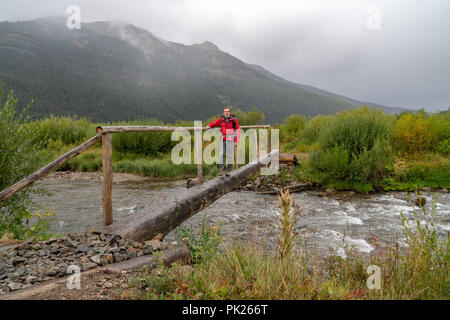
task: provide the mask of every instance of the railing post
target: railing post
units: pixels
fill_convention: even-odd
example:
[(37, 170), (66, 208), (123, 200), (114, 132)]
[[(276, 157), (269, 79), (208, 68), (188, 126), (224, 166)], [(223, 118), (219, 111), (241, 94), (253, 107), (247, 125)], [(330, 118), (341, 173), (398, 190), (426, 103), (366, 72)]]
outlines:
[(112, 138), (111, 133), (102, 133), (102, 156), (103, 178), (103, 190), (102, 194), (103, 208), (103, 218), (105, 226), (109, 225), (113, 223), (112, 200), (112, 186), (113, 182), (112, 163)]

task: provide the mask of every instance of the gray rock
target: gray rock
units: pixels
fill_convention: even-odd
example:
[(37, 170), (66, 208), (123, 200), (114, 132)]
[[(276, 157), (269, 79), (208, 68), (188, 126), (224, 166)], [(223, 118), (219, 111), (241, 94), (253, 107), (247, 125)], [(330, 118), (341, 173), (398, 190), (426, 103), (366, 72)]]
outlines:
[(59, 268), (57, 267), (53, 267), (51, 268), (45, 272), (46, 275), (50, 277), (56, 276), (55, 275), (59, 272), (60, 272)]
[(34, 242), (35, 240), (35, 236), (31, 236), (30, 238), (26, 239), (24, 243), (30, 244)]
[(7, 256), (8, 258), (12, 258), (16, 256), (17, 255), (17, 251), (14, 249), (9, 249), (7, 252)]
[(4, 264), (0, 264), (0, 275), (4, 274), (6, 272), (7, 266)]
[(57, 242), (59, 240), (56, 238), (52, 238), (48, 240), (44, 243), (47, 245), (52, 245), (52, 244)]
[(39, 279), (35, 276), (30, 276), (32, 275), (28, 276), (27, 276), (25, 280), (25, 283), (31, 284), (37, 282), (38, 280)]
[(15, 272), (15, 273), (17, 276), (18, 277), (22, 277), (28, 272), (23, 268), (17, 268)]
[(107, 249), (105, 248), (107, 247), (100, 247), (93, 250), (96, 252), (101, 253), (105, 253)]
[(102, 264), (101, 263), (102, 254), (97, 254), (97, 255), (90, 257), (90, 259), (93, 263), (94, 262), (98, 264)]
[(6, 285), (11, 289), (11, 291), (17, 290), (21, 288), (22, 288), (22, 284), (15, 282), (11, 282)]
[(90, 248), (88, 246), (84, 245), (78, 245), (76, 251), (77, 249), (77, 253), (78, 252), (88, 253), (90, 250)]
[(47, 256), (48, 256), (49, 252), (45, 250), (40, 250), (37, 252), (38, 256), (42, 257)]
[(14, 257), (16, 258), (12, 259), (12, 262), (15, 267), (17, 265), (23, 263), (27, 261), (28, 260), (22, 257)]
[(86, 271), (91, 269), (97, 267), (97, 264), (93, 262), (85, 262), (87, 263), (83, 263), (81, 269), (83, 270), (81, 271)]
[(114, 253), (113, 256), (114, 262), (121, 262), (123, 260), (121, 255), (118, 253)]
[(9, 293), (11, 290), (9, 286), (5, 285), (0, 285), (0, 290), (4, 291), (5, 293)]
[(153, 251), (163, 250), (164, 249), (164, 245), (161, 241), (157, 240), (148, 240), (150, 241), (145, 241), (145, 245), (150, 247), (154, 250)]
[(120, 237), (116, 235), (115, 235), (111, 237), (107, 240), (109, 244), (112, 244), (110, 245), (117, 243), (119, 241)]
[(35, 252), (33, 251), (30, 251), (26, 252), (23, 256), (23, 257), (28, 259), (29, 258), (33, 257), (35, 254)]
[(69, 238), (65, 238), (63, 244), (64, 242), (64, 246), (66, 246), (68, 248), (75, 248), (77, 246), (76, 242), (73, 241)]
[(112, 247), (107, 251), (110, 253), (115, 253), (119, 252), (120, 249), (116, 246)]

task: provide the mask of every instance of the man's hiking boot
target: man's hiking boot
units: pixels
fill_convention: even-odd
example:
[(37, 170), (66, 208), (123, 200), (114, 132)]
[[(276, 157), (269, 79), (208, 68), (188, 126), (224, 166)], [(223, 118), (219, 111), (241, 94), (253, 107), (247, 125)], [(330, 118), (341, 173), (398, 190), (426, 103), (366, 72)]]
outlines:
[(220, 170), (219, 177), (224, 178), (225, 176), (225, 171), (224, 170)]
[(225, 176), (227, 176), (227, 177), (231, 175), (231, 172), (229, 171), (225, 171)]

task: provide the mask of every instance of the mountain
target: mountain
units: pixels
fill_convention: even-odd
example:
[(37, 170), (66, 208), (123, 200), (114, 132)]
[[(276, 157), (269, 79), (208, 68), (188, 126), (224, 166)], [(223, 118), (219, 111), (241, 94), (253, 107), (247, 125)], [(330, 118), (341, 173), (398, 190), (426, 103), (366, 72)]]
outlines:
[(5, 81), (8, 89), (13, 88), (23, 106), (33, 99), (31, 112), (39, 117), (51, 114), (85, 116), (95, 121), (116, 121), (143, 118), (155, 118), (165, 121), (204, 119), (222, 112), (224, 104), (231, 104), (244, 110), (249, 110), (255, 107), (265, 113), (268, 123), (280, 122), (292, 113), (311, 115), (334, 113), (343, 109), (358, 107), (362, 104), (379, 107), (390, 113), (402, 110), (358, 101), (311, 87), (288, 81), (271, 73), (260, 66), (248, 64), (225, 52), (209, 41), (200, 44), (188, 45), (163, 40), (148, 31), (123, 22), (101, 22), (83, 23), (80, 30), (67, 30), (64, 19), (40, 19), (26, 22), (0, 22), (0, 81)]

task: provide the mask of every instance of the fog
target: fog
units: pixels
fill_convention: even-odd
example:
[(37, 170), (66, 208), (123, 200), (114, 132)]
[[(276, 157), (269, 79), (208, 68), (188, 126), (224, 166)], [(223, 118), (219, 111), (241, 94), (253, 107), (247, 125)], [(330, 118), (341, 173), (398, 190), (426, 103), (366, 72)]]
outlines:
[(382, 1), (350, 0), (346, 1), (326, 0), (279, 0), (275, 1), (249, 0), (242, 1), (234, 0), (135, 0), (127, 1), (105, 0), (88, 1), (64, 0), (1, 0), (0, 5), (0, 21), (27, 20), (55, 15), (65, 15), (68, 5), (76, 5), (80, 8), (82, 21), (121, 20), (146, 29), (163, 39), (187, 44), (200, 43), (209, 39), (221, 49), (249, 63), (259, 64), (270, 71), (288, 80), (313, 86), (352, 98), (386, 105), (413, 108), (424, 108), (431, 111), (450, 108), (450, 0), (408, 0)]

